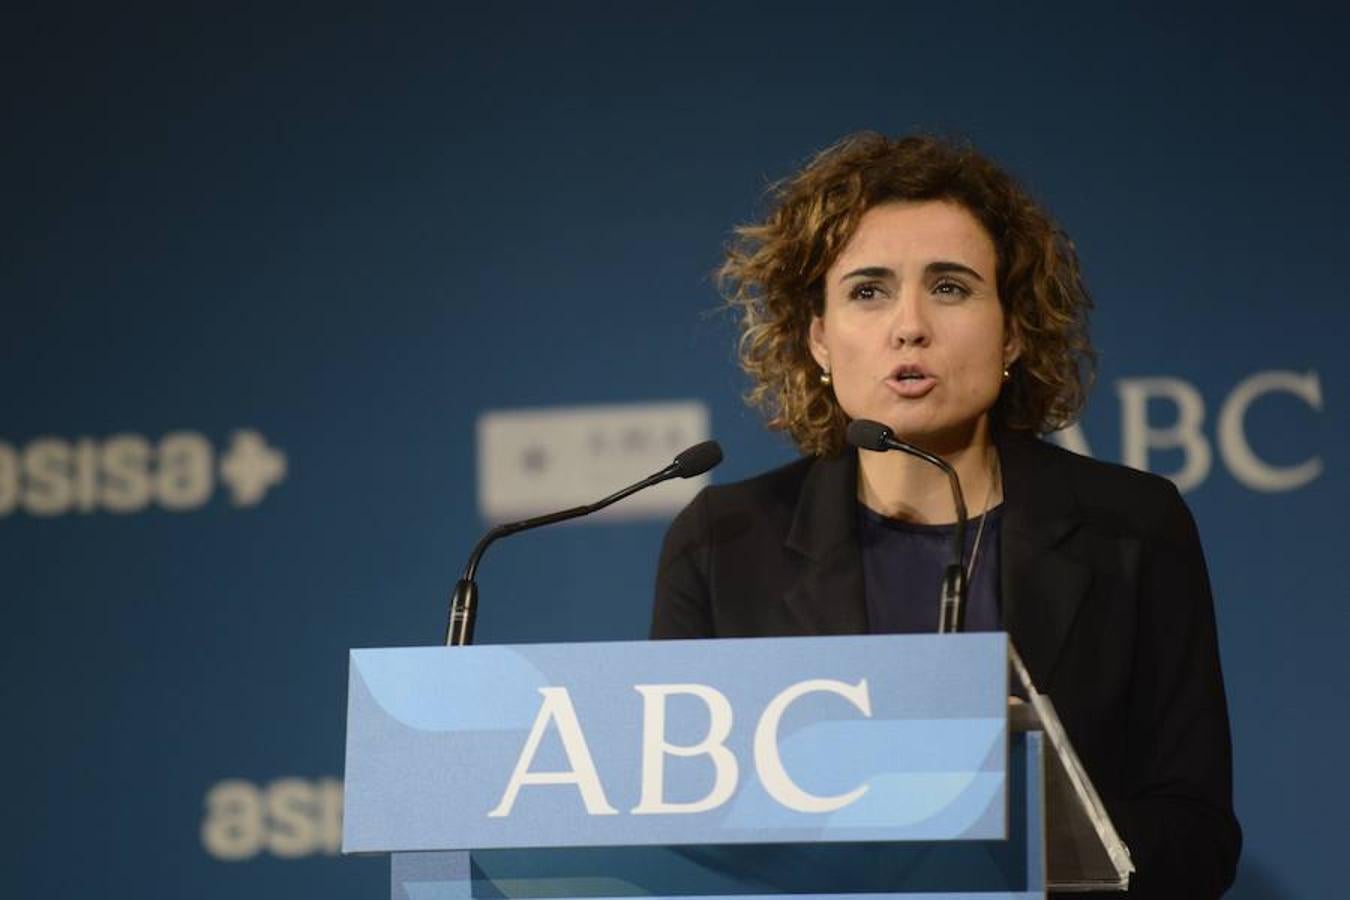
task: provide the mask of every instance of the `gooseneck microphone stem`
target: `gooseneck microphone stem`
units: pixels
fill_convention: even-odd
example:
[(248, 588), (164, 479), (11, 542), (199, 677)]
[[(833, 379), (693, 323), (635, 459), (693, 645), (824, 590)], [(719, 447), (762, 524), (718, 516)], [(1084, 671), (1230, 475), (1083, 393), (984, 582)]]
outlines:
[(488, 531), (478, 542), (471, 553), (463, 574), (457, 583), (452, 600), (446, 636), (446, 646), (466, 646), (472, 644), (477, 605), (476, 572), (480, 561), (487, 548), (498, 539), (519, 532), (548, 525), (593, 513), (653, 484), (671, 477), (660, 472), (597, 502), (521, 521), (499, 525)]
[(505, 536), (591, 514), (607, 507), (637, 492), (676, 477), (687, 478), (702, 474), (718, 464), (722, 458), (721, 447), (714, 441), (707, 441), (686, 449), (667, 467), (596, 502), (516, 522), (506, 523), (493, 527), (478, 541), (470, 555), (462, 576), (457, 583), (452, 598), (445, 636), (446, 646), (464, 646), (472, 644), (478, 601), (476, 574), (481, 558), (492, 543)]
[(889, 427), (871, 420), (859, 419), (850, 423), (847, 430), (847, 441), (855, 447), (879, 452), (896, 450), (918, 458), (942, 470), (947, 476), (953, 499), (957, 520), (952, 537), (952, 557), (944, 571), (940, 595), (938, 633), (953, 633), (963, 631), (968, 586), (964, 562), (968, 516), (959, 478), (955, 470), (946, 460), (919, 447), (897, 439)]

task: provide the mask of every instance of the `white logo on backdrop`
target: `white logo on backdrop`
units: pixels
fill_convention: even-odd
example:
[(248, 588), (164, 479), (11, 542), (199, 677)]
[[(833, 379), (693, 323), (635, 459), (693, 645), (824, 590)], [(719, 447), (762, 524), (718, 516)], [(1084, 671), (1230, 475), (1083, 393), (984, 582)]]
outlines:
[(138, 513), (153, 507), (178, 512), (200, 509), (208, 503), (219, 483), (228, 489), (233, 507), (254, 507), (287, 476), (287, 456), (254, 430), (242, 429), (232, 433), (228, 447), (219, 453), (206, 436), (195, 431), (174, 431), (154, 440), (141, 434), (119, 434), (104, 438), (38, 438), (19, 448), (0, 440), (0, 517), (19, 511), (41, 517), (108, 512), (122, 514)]
[(204, 850), (215, 859), (231, 862), (247, 860), (263, 854), (284, 858), (295, 858), (313, 855), (334, 855), (340, 850), (343, 797), (341, 779), (337, 777), (309, 778), (283, 777), (262, 785), (243, 779), (225, 779), (210, 787), (204, 801), (205, 814), (200, 826), (200, 837)]
[[(700, 402), (663, 403), (490, 411), (480, 417), (477, 424), (478, 500), (482, 516), (493, 523), (519, 519), (593, 502), (668, 465), (676, 453), (709, 437), (709, 413)], [(708, 480), (706, 476), (672, 481), (633, 496), (604, 512), (610, 517), (665, 517), (682, 509)]]
[[(1323, 458), (1313, 454), (1295, 463), (1277, 464), (1260, 456), (1249, 439), (1248, 413), (1261, 399), (1274, 395), (1286, 395), (1318, 414), (1324, 409), (1319, 374), (1274, 370), (1254, 373), (1236, 384), (1220, 405), (1212, 442), (1206, 431), (1206, 408), (1203, 396), (1193, 384), (1180, 378), (1167, 376), (1122, 378), (1114, 384), (1120, 403), (1121, 461), (1127, 466), (1150, 471), (1151, 452), (1166, 450), (1181, 451), (1183, 463), (1173, 472), (1159, 472), (1172, 480), (1183, 493), (1199, 486), (1210, 476), (1214, 460), (1214, 445), (1224, 466), (1239, 483), (1258, 492), (1289, 492), (1306, 486), (1323, 474)], [(1086, 455), (1093, 455), (1084, 431), (1077, 425), (1051, 436), (1064, 447)], [(1149, 419), (1149, 406), (1171, 406), (1172, 412), (1164, 417), (1167, 424), (1157, 424)]]

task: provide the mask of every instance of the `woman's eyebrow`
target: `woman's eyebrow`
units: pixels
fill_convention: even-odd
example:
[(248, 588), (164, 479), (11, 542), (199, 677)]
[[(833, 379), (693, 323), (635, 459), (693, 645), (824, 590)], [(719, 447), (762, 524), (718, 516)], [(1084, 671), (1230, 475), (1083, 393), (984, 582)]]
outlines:
[[(953, 261), (937, 261), (926, 265), (925, 270), (927, 274), (965, 274), (983, 283), (984, 279), (978, 272), (966, 265)], [(857, 277), (878, 278), (895, 278), (895, 271), (889, 267), (881, 266), (867, 266), (850, 271), (839, 276), (840, 282)]]
[(928, 274), (943, 274), (952, 273), (968, 275), (978, 281), (984, 282), (984, 278), (977, 272), (968, 266), (954, 261), (936, 261), (925, 267)]
[(841, 281), (856, 277), (885, 278), (889, 278), (894, 277), (895, 272), (891, 269), (883, 266), (869, 266), (853, 270), (840, 276), (839, 279)]

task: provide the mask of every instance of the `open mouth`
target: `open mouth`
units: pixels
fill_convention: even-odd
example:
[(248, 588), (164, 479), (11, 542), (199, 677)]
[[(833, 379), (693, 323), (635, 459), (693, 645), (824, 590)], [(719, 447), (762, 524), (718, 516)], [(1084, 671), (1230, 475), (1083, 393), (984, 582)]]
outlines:
[(936, 383), (936, 379), (930, 374), (918, 366), (906, 365), (893, 370), (886, 382), (891, 389), (901, 396), (908, 398), (920, 397), (927, 393)]

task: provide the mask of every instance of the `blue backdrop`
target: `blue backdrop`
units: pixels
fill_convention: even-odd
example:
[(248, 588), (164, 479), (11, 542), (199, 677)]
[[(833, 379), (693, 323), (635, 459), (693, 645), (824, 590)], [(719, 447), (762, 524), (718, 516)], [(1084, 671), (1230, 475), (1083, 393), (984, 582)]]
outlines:
[[(9, 812), (0, 824), (0, 881), (7, 896), (82, 897), (114, 890), (149, 897), (380, 897), (388, 876), (382, 862), (337, 857), (346, 648), (437, 642), (448, 591), (503, 488), (542, 472), (535, 499), (545, 507), (577, 469), (621, 471), (702, 428), (722, 441), (728, 456), (716, 479), (737, 479), (793, 456), (741, 403), (733, 335), (709, 278), (731, 226), (757, 214), (764, 185), (852, 129), (963, 134), (1018, 173), (1076, 238), (1098, 305), (1099, 384), (1073, 447), (1177, 477), (1196, 513), (1212, 569), (1236, 745), (1237, 803), (1248, 840), (1233, 898), (1323, 898), (1339, 894), (1348, 667), (1347, 550), (1338, 523), (1346, 501), (1346, 273), (1350, 84), (1345, 13), (1294, 4), (1141, 9), (875, 3), (771, 5), (414, 7), (385, 10), (224, 5), (213, 11), (95, 6), (4, 16), (0, 272), (0, 589), (3, 593), (3, 756)], [(527, 535), (495, 547), (483, 564), (480, 642), (625, 639), (645, 634), (652, 569), (669, 509)], [(556, 412), (573, 425), (561, 457), (519, 438), (519, 479), (488, 472), (477, 451), (501, 416), (528, 432), (540, 413)]]

